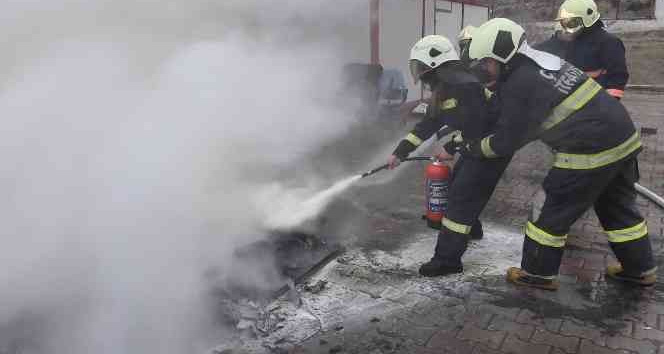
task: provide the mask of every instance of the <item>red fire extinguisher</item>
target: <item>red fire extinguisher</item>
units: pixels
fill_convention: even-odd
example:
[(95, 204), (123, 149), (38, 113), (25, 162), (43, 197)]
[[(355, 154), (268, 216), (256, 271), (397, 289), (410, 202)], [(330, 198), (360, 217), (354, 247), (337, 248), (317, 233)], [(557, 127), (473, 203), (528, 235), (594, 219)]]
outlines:
[(449, 187), (451, 175), (450, 167), (442, 161), (434, 161), (427, 166), (425, 170), (425, 195), (427, 211), (425, 217), (428, 226), (437, 229), (441, 229), (441, 222), (447, 209)]

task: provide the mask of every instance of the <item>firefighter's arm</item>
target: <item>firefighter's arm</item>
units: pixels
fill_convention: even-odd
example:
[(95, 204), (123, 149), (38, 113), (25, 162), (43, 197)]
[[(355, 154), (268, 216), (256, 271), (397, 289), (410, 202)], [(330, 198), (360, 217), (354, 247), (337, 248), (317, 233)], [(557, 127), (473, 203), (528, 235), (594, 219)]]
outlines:
[(432, 109), (431, 105), (430, 105), (424, 118), (419, 122), (415, 126), (400, 142), (392, 154), (401, 159), (406, 157), (445, 125), (447, 120), (445, 116), (458, 108), (456, 99), (448, 99), (440, 103), (439, 109)]
[(529, 101), (528, 95), (523, 92), (509, 92), (509, 95), (504, 96), (501, 110), (500, 121), (503, 122), (498, 130), (491, 134), (480, 139), (474, 140), (466, 144), (464, 147), (465, 152), (475, 157), (488, 158), (497, 158), (511, 155), (527, 142), (529, 135), (533, 128), (533, 114), (544, 114), (546, 113), (533, 112), (528, 108), (533, 106)]
[(623, 97), (626, 84), (627, 84), (629, 76), (628, 70), (626, 65), (625, 50), (624, 45), (620, 39), (611, 35), (610, 37), (601, 44), (601, 57), (604, 62), (602, 66), (606, 68), (606, 91), (612, 96), (619, 99)]

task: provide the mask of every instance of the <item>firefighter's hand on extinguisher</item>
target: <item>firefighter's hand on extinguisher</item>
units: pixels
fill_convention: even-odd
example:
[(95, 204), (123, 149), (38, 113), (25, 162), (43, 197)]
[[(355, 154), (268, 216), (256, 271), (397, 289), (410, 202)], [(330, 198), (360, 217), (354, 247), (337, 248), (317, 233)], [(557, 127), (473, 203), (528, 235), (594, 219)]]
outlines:
[(395, 155), (391, 155), (388, 160), (388, 169), (393, 169), (400, 165), (401, 161), (401, 159)]
[(454, 159), (454, 155), (451, 154), (443, 147), (435, 156), (436, 159), (441, 161), (446, 160), (450, 160)]
[(458, 152), (460, 152), (461, 145), (462, 144), (453, 140), (450, 140), (450, 141), (443, 145), (439, 153), (435, 156), (440, 160), (450, 160), (454, 158), (454, 154)]

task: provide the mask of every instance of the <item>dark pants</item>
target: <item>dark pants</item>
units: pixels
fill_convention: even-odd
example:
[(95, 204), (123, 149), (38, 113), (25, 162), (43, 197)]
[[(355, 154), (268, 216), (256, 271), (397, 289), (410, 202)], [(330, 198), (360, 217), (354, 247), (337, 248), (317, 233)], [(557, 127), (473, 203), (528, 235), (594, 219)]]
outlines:
[[(644, 220), (635, 205), (636, 195), (634, 183), (638, 181), (638, 163), (636, 157), (632, 157), (602, 168), (590, 170), (575, 170), (551, 168), (543, 184), (546, 197), (540, 215), (531, 223), (545, 235), (543, 240), (529, 234), (527, 226), (522, 259), (522, 268), (530, 274), (542, 276), (556, 276), (558, 272), (563, 252), (564, 240), (572, 224), (593, 206), (603, 228), (608, 232), (611, 247), (627, 274), (638, 275), (653, 268), (654, 263), (650, 241), (645, 230)], [(643, 232), (635, 237), (626, 237), (621, 235), (627, 234), (638, 225), (642, 225)], [(553, 246), (547, 243), (547, 239), (556, 241), (556, 236), (561, 241)], [(619, 235), (612, 238), (611, 233)]]
[[(471, 226), (475, 229), (469, 232), (477, 232), (477, 227), (481, 232), (481, 225), (477, 219), (489, 200), (500, 178), (511, 160), (511, 157), (492, 159), (483, 159), (462, 156), (455, 165), (449, 193), (448, 208), (444, 217), (456, 223)], [(439, 233), (434, 258), (440, 263), (451, 266), (461, 265), (461, 258), (467, 247), (469, 233), (456, 232), (447, 227), (443, 226)]]

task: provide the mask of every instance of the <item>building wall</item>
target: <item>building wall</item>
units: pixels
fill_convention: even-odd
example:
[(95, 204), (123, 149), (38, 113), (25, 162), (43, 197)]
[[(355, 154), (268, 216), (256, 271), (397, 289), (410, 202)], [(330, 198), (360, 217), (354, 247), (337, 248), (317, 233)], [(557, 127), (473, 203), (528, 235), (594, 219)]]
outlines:
[(380, 38), (380, 48), (381, 64), (386, 68), (399, 69), (404, 76), (409, 90), (409, 99), (414, 99), (419, 97), (419, 88), (415, 85), (410, 77), (408, 62), (411, 47), (415, 42), (421, 38), (422, 27), (421, 23), (422, 13), (422, 0), (382, 0), (381, 4), (380, 29), (381, 33)]

